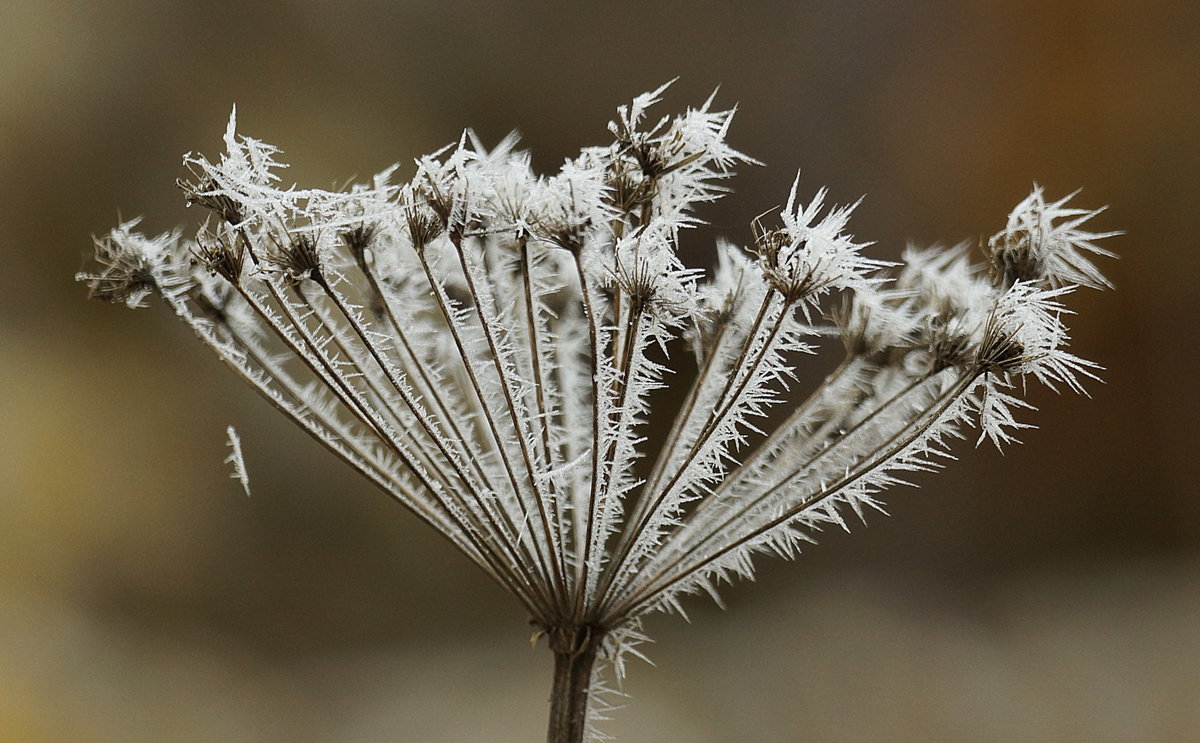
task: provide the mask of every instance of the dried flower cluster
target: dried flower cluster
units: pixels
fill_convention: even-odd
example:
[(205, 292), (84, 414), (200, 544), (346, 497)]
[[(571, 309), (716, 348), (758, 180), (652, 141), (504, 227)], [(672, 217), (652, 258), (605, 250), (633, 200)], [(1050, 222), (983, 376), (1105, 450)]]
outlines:
[[(141, 236), (130, 221), (96, 242), (97, 272), (82, 275), (94, 296), (138, 307), (157, 294), (217, 355), (283, 413), (448, 539), (523, 605), (557, 656), (550, 740), (581, 740), (597, 657), (617, 663), (638, 640), (640, 618), (732, 577), (750, 577), (756, 553), (792, 555), (820, 529), (879, 506), (876, 496), (913, 471), (928, 470), (968, 425), (998, 444), (1013, 440), (1018, 389), (1027, 377), (1076, 390), (1098, 367), (1067, 352), (1062, 298), (1078, 286), (1107, 286), (1088, 255), (1108, 255), (1082, 225), (1096, 213), (1045, 200), (1037, 187), (986, 246), (987, 266), (972, 264), (964, 248), (908, 250), (899, 266), (868, 258), (846, 228), (853, 207), (826, 208), (824, 191), (802, 204), (794, 187), (781, 214), (754, 220), (752, 245), (720, 244), (712, 275), (681, 264), (678, 240), (697, 222), (696, 206), (720, 197), (735, 165), (751, 161), (724, 142), (734, 112), (702, 108), (662, 119), (646, 118), (661, 89), (619, 108), (610, 145), (585, 148), (552, 176), (538, 176), (511, 139), (488, 151), (468, 132), (458, 144), (420, 159), (409, 183), (391, 184), (394, 169), (342, 192), (283, 187), (276, 148), (237, 133), (232, 115), (219, 161), (188, 155), (187, 200), (212, 212), (195, 238)], [(646, 440), (651, 393), (665, 385), (666, 359), (683, 343), (695, 354), (695, 375), (664, 439)], [(844, 340), (845, 359), (802, 403), (789, 388), (795, 365), (829, 334)], [(769, 408), (786, 403), (791, 415), (762, 432)]]

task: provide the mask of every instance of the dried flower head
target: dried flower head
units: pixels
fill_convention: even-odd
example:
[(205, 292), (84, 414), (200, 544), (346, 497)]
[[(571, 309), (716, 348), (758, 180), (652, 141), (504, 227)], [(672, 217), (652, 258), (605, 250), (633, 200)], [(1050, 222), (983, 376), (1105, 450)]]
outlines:
[[(968, 425), (998, 444), (1012, 440), (1024, 379), (1077, 390), (1098, 367), (1068, 353), (1063, 298), (1078, 285), (1109, 285), (1085, 254), (1109, 255), (1094, 242), (1109, 235), (1080, 228), (1097, 213), (1046, 202), (1037, 186), (988, 245), (989, 268), (971, 264), (965, 248), (908, 250), (898, 267), (870, 257), (847, 230), (853, 206), (826, 208), (824, 189), (805, 205), (795, 183), (775, 227), (760, 216), (747, 249), (723, 241), (711, 277), (680, 262), (680, 242), (701, 204), (723, 196), (734, 166), (752, 161), (724, 143), (734, 111), (713, 111), (712, 104), (647, 123), (661, 88), (619, 108), (610, 145), (584, 149), (553, 176), (537, 175), (511, 137), (489, 151), (468, 133), (457, 144), (419, 160), (412, 181), (394, 186), (391, 171), (342, 192), (282, 187), (276, 148), (240, 134), (231, 115), (220, 160), (188, 155), (187, 199), (215, 215), (194, 240), (139, 235), (130, 221), (96, 242), (99, 271), (80, 275), (97, 297), (139, 306), (156, 293), (223, 361), (300, 427), (457, 546), (523, 606), (556, 655), (550, 740), (581, 740), (599, 658), (622, 672), (622, 659), (642, 638), (640, 622), (650, 611), (679, 610), (684, 594), (715, 591), (721, 580), (752, 576), (754, 556), (768, 551), (790, 557), (824, 528), (879, 509), (879, 494), (933, 464)], [(682, 340), (691, 344), (697, 371), (664, 438), (647, 441), (652, 392), (666, 384), (666, 358)], [(795, 367), (829, 335), (841, 336), (846, 356), (805, 399), (791, 392)], [(245, 486), (239, 439), (230, 431), (234, 472)], [(791, 414), (765, 431), (768, 410), (785, 403)]]

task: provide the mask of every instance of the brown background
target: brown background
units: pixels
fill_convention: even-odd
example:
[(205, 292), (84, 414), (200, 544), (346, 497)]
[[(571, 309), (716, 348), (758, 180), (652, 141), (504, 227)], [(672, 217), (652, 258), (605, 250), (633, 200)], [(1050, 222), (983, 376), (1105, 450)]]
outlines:
[[(797, 166), (807, 194), (826, 183), (838, 203), (867, 195), (851, 226), (882, 257), (895, 256), (905, 242), (976, 240), (995, 231), (1035, 179), (1054, 197), (1083, 187), (1079, 205), (1112, 205), (1095, 225), (1129, 233), (1110, 242), (1122, 259), (1104, 264), (1118, 291), (1076, 296), (1075, 350), (1109, 368), (1089, 399), (1032, 390), (1038, 428), (1005, 454), (964, 444), (952, 468), (888, 499), (893, 514), (849, 535), (831, 534), (796, 564), (765, 563), (759, 581), (727, 590), (728, 612), (694, 601), (693, 625), (667, 617), (651, 622), (653, 667), (635, 662), (626, 689), (633, 696), (608, 729), (627, 741), (1176, 741), (1200, 739), (1200, 506), (1197, 496), (1200, 146), (1200, 12), (1181, 2), (814, 2), (810, 3), (264, 2), (8, 0), (0, 5), (0, 641), (0, 741), (529, 741), (542, 737), (550, 655), (528, 649), (525, 616), (460, 557), (244, 390), (162, 309), (135, 313), (90, 302), (71, 278), (90, 252), (89, 235), (143, 212), (151, 232), (195, 221), (172, 184), (189, 149), (217, 155), (230, 104), (237, 102), (242, 131), (282, 146), (298, 183), (327, 187), (442, 146), (469, 124), (490, 141), (517, 127), (545, 170), (583, 144), (602, 143), (613, 106), (678, 75), (668, 107), (698, 103), (719, 84), (719, 102), (741, 106), (730, 140), (769, 167), (747, 168), (693, 239), (701, 249), (719, 233), (746, 240), (749, 218), (782, 201)], [(249, 499), (226, 477), (224, 427), (241, 430), (254, 493)]]

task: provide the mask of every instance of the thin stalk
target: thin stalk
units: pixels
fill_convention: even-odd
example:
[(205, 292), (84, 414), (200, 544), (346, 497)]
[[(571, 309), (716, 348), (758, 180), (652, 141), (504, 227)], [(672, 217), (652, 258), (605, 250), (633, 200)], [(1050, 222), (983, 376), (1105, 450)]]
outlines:
[(548, 632), (550, 646), (555, 658), (553, 682), (551, 691), (547, 738), (547, 743), (582, 743), (587, 729), (587, 716), (594, 666), (603, 637), (603, 630), (590, 626), (552, 627)]
[[(723, 490), (719, 487), (711, 497), (703, 502), (686, 525), (688, 531), (704, 529), (700, 538), (677, 545), (676, 556), (657, 575), (661, 577), (677, 566), (685, 559), (696, 552), (705, 544), (744, 519), (758, 507), (767, 501), (796, 477), (837, 449), (857, 431), (867, 426), (883, 411), (909, 394), (929, 377), (923, 377), (913, 381), (904, 389), (878, 407), (868, 416), (848, 431), (829, 447), (822, 450), (813, 458), (793, 466), (791, 473), (749, 500), (732, 513), (727, 512), (720, 526), (712, 526), (714, 519), (709, 519), (707, 524), (699, 520), (706, 510), (726, 504), (720, 497)], [(849, 480), (851, 471), (847, 469), (843, 476), (833, 486), (823, 485), (819, 492), (831, 493)], [(893, 442), (908, 429), (902, 429), (890, 437), (883, 447)], [(655, 557), (666, 559), (671, 557), (664, 552)]]
[(482, 456), (470, 446), (471, 437), (465, 434), (460, 427), (449, 403), (441, 399), (446, 386), (443, 382), (431, 379), (427, 365), (415, 351), (401, 322), (397, 318), (390, 299), (372, 271), (364, 268), (363, 273), (381, 304), (394, 337), (400, 342), (400, 346), (411, 361), (405, 369), (416, 374), (412, 379), (421, 381), (417, 387), (422, 397), (431, 403), (437, 420), (448, 426), (449, 435), (445, 437), (459, 444), (460, 456), (469, 464), (484, 487), (497, 491), (480, 462)]
[(598, 322), (591, 299), (589, 286), (580, 255), (577, 251), (573, 256), (581, 291), (583, 309), (588, 323), (590, 349), (592, 396), (592, 439), (590, 488), (586, 522), (586, 530), (583, 543), (576, 545), (580, 573), (576, 593), (575, 617), (581, 618), (584, 611), (584, 604), (588, 589), (594, 525), (597, 519), (596, 506), (598, 495), (600, 464), (599, 444), (601, 427), (600, 408), (602, 391), (599, 379), (599, 367), (601, 360)]
[[(368, 353), (424, 431), (428, 440), (413, 435), (402, 421), (396, 421), (403, 427), (428, 462), (428, 466), (440, 475), (447, 492), (461, 494), (462, 489), (472, 497), (480, 511), (471, 511), (469, 501), (460, 497), (462, 506), (475, 517), (485, 513), (484, 504), (485, 498), (481, 488), (487, 489), (487, 484), (472, 481), (459, 452), (451, 449), (445, 436), (415, 398), (413, 393), (400, 378), (398, 370), (389, 362), (385, 354), (342, 297), (325, 278), (321, 277), (316, 283), (332, 301), (354, 331)], [(356, 366), (362, 370), (364, 378), (380, 402), (380, 409), (389, 410), (388, 396), (367, 371), (370, 365), (355, 359)], [(445, 478), (445, 465), (427, 448), (430, 441), (464, 487), (460, 488)], [(486, 516), (476, 523), (478, 529), (493, 538), (499, 538), (489, 527)], [(338, 339), (331, 326), (329, 332), (346, 356), (352, 358), (348, 347)]]
[[(522, 509), (522, 519), (527, 518), (526, 505), (520, 498), (521, 489), (494, 416), (482, 388), (478, 373), (464, 340), (450, 300), (434, 273), (423, 248), (416, 251), (426, 279), (436, 299), (472, 388), (513, 490), (513, 495)], [(536, 581), (535, 588), (547, 607), (552, 607), (556, 604), (546, 590), (552, 575), (535, 544), (532, 552), (522, 537), (506, 508), (501, 505), (498, 514), (508, 532), (517, 535), (517, 545), (528, 559), (527, 565), (539, 564), (547, 581)], [(520, 431), (516, 430), (515, 435), (520, 439)]]
[[(566, 598), (564, 566), (559, 562), (549, 515), (546, 507), (547, 495), (543, 491), (526, 437), (526, 431), (519, 418), (511, 377), (504, 365), (504, 356), (501, 352), (493, 323), (486, 316), (482, 293), (473, 276), (467, 257), (463, 240), (452, 236), (451, 241), (455, 245), (467, 288), (475, 304), (477, 316), (491, 355), (495, 372), (503, 394), (509, 420), (514, 432), (528, 479), (532, 498), (536, 506), (549, 558), (539, 549), (537, 555), (539, 562), (551, 581), (557, 598)], [(514, 489), (519, 498), (521, 491), (514, 480)]]
[[(460, 462), (445, 445), (444, 440), (423, 415), (408, 389), (401, 382), (394, 367), (387, 363), (382, 350), (375, 346), (370, 334), (361, 324), (352, 310), (322, 276), (315, 282), (334, 303), (401, 398), (410, 409), (415, 421), (424, 428), (429, 440), (416, 435), (410, 424), (401, 419), (387, 402), (388, 396), (381, 388), (365, 359), (356, 358), (347, 342), (331, 320), (295, 286), (294, 292), (311, 307), (319, 323), (342, 355), (351, 360), (361, 372), (368, 392), (375, 397), (381, 415), (385, 414), (414, 446), (413, 454), (425, 473), (438, 481), (440, 489), (431, 490), (441, 502), (452, 498), (462, 514), (471, 517), (470, 531), (484, 538), (482, 542), (499, 545), (506, 554), (496, 557), (500, 565), (519, 565), (520, 561), (513, 550), (511, 538), (496, 531), (496, 523), (486, 515), (485, 499), (463, 470)], [(533, 580), (530, 576), (524, 576), (527, 585)], [(431, 441), (438, 451), (430, 451)], [(447, 462), (454, 472), (446, 471)], [(439, 452), (446, 462), (437, 458)]]
[[(788, 439), (795, 438), (806, 432), (802, 431), (821, 417), (813, 410), (826, 403), (826, 396), (846, 374), (857, 374), (860, 368), (859, 357), (846, 357), (834, 371), (829, 374), (804, 402), (799, 405), (788, 418), (765, 438), (750, 455), (725, 474), (724, 478), (702, 502), (691, 516), (688, 523), (695, 523), (715, 503), (720, 502), (721, 496), (754, 472), (756, 468), (769, 466), (771, 458), (778, 459), (780, 450)], [(789, 456), (795, 456), (827, 440), (827, 431), (841, 424), (848, 411), (831, 411), (823, 423), (814, 430), (808, 430), (809, 439), (805, 446), (789, 452)]]
[[(543, 465), (548, 472), (555, 466), (551, 440), (551, 426), (545, 394), (549, 382), (542, 370), (542, 349), (539, 341), (540, 325), (533, 284), (534, 261), (526, 239), (522, 239), (520, 254), (522, 281), (531, 367), (537, 415), (540, 425), (540, 437)], [(562, 584), (562, 595), (565, 601), (567, 594), (567, 562), (564, 543), (565, 539), (561, 498), (553, 498), (554, 507), (553, 516), (554, 527), (557, 533), (557, 558)]]
[[(643, 491), (647, 493), (657, 492), (658, 486), (665, 472), (666, 465), (672, 457), (687, 423), (695, 412), (695, 407), (699, 397), (712, 372), (714, 364), (720, 355), (720, 350), (732, 321), (727, 321), (722, 323), (717, 335), (713, 342), (712, 350), (703, 361), (683, 403), (674, 420)], [(640, 509), (633, 511), (635, 517), (640, 516)]]
[[(838, 480), (790, 507), (777, 517), (736, 538), (716, 551), (676, 571), (668, 577), (670, 572), (720, 531), (711, 532), (664, 568), (609, 613), (611, 617), (632, 617), (646, 605), (674, 585), (692, 576), (730, 552), (779, 527), (838, 492), (847, 485), (878, 469), (935, 425), (954, 403), (970, 390), (977, 376), (972, 375), (965, 377), (937, 398), (937, 403), (923, 419), (919, 425), (904, 429), (909, 435), (901, 436), (899, 431), (890, 438), (886, 448), (855, 470), (849, 471)], [(785, 484), (786, 480), (769, 490), (768, 494)]]
[[(634, 527), (623, 531), (614, 556), (605, 574), (605, 582), (600, 592), (598, 605), (602, 610), (610, 604), (612, 587), (623, 575), (628, 568), (628, 563), (642, 539), (648, 532), (648, 527), (655, 514), (675, 488), (697, 457), (711, 435), (734, 407), (771, 349), (778, 333), (785, 323), (790, 306), (785, 299), (778, 316), (773, 322), (761, 347), (735, 387), (736, 374), (730, 376), (719, 399), (724, 401), (721, 407), (711, 413), (706, 425), (673, 475), (642, 511), (640, 519), (630, 520)], [(767, 292), (740, 354), (732, 369), (740, 369), (745, 362), (766, 318), (773, 293)]]
[[(348, 430), (327, 419), (321, 412), (305, 405), (303, 392), (256, 350), (252, 343), (248, 343), (227, 328), (231, 338), (248, 357), (236, 359), (208, 335), (209, 329), (201, 327), (195, 316), (181, 305), (170, 302), (178, 315), (216, 352), (219, 359), (263, 396), (269, 403), (298, 425), (318, 442), (346, 462), (391, 498), (409, 509), (422, 521), (463, 551), (466, 555), (500, 586), (509, 590), (533, 616), (538, 611), (526, 593), (526, 589), (514, 579), (486, 545), (478, 541), (474, 532), (459, 520), (440, 498), (436, 502), (444, 515), (427, 509), (426, 503), (411, 491), (403, 487), (388, 471), (394, 466), (378, 462), (375, 454), (362, 448)], [(400, 465), (419, 478), (419, 474), (401, 454), (397, 453)], [(267, 378), (257, 377), (246, 360), (251, 359), (260, 366)], [(280, 389), (271, 388), (266, 382), (268, 378), (280, 385)], [(449, 518), (454, 523), (444, 522), (441, 518)]]
[[(395, 454), (428, 492), (435, 493), (439, 490), (430, 480), (430, 474), (414, 464), (412, 452), (402, 444), (395, 431), (380, 418), (361, 398), (361, 393), (350, 385), (344, 377), (338, 373), (322, 351), (322, 345), (312, 334), (287, 299), (272, 283), (267, 281), (268, 288), (309, 351), (305, 353), (297, 341), (284, 332), (282, 327), (277, 327), (278, 335), (318, 376), (335, 395), (344, 407), (372, 429), (380, 443)], [(265, 321), (272, 325), (269, 315), (254, 296), (239, 285), (236, 289)], [(522, 570), (518, 570), (524, 584), (536, 594), (540, 582)], [(432, 468), (434, 474), (440, 473), (439, 468)], [(543, 597), (544, 606), (549, 605)], [(499, 540), (500, 544), (505, 544), (504, 540)], [(519, 561), (514, 565), (520, 567)]]
[(641, 509), (636, 518), (628, 520), (637, 527), (623, 532), (616, 563), (622, 561), (633, 544), (632, 538), (639, 536), (657, 509), (683, 475), (703, 446), (708, 437), (724, 416), (737, 403), (736, 399), (754, 374), (758, 363), (764, 358), (777, 331), (785, 319), (786, 304), (782, 309), (751, 368), (741, 378), (736, 392), (730, 392), (739, 379), (738, 374), (749, 354), (767, 316), (774, 293), (769, 291), (764, 297), (738, 356), (729, 368), (731, 372), (716, 400), (722, 405), (712, 411), (684, 458), (666, 484), (656, 494), (653, 499), (648, 498), (637, 503)]
[(633, 426), (631, 413), (628, 409), (628, 396), (633, 370), (633, 364), (639, 360), (645, 361), (645, 357), (637, 351), (636, 346), (640, 341), (644, 308), (635, 309), (631, 306), (630, 311), (629, 345), (623, 352), (627, 357), (623, 364), (623, 372), (617, 384), (619, 388), (614, 408), (615, 418), (610, 424), (615, 432), (606, 450), (602, 453), (603, 461), (607, 463), (604, 480), (600, 486), (604, 495), (605, 507), (602, 514), (594, 514), (592, 518), (599, 518), (597, 536), (601, 550), (607, 539), (607, 534), (615, 509), (614, 504), (620, 496), (613, 488), (615, 468), (620, 464), (629, 468), (629, 457), (625, 457), (623, 462), (618, 459), (617, 451), (620, 440)]

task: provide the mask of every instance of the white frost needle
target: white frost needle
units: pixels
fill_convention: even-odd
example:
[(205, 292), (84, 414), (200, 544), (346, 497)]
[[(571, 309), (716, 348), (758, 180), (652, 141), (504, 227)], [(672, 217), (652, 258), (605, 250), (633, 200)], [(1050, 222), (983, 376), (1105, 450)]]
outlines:
[(247, 496), (250, 496), (249, 480), (243, 454), (240, 438), (234, 427), (231, 425), (226, 428), (227, 439), (226, 443), (230, 449), (230, 453), (224, 461), (232, 466), (230, 478), (238, 480)]
[[(753, 218), (744, 246), (722, 240), (712, 275), (684, 264), (680, 256), (700, 206), (726, 195), (734, 167), (755, 162), (725, 143), (734, 112), (705, 105), (676, 116), (650, 116), (666, 86), (618, 108), (608, 145), (584, 148), (554, 175), (537, 175), (512, 136), (488, 151), (470, 132), (440, 152), (420, 158), (409, 182), (392, 183), (396, 168), (339, 192), (284, 186), (278, 148), (241, 134), (231, 114), (220, 159), (186, 155), (186, 200), (210, 213), (194, 237), (140, 234), (135, 219), (96, 240), (96, 270), (79, 275), (96, 297), (141, 308), (156, 294), (219, 358), (287, 417), (450, 541), (521, 604), (556, 656), (550, 740), (581, 741), (599, 667), (622, 671), (624, 653), (635, 653), (648, 612), (677, 609), (686, 594), (712, 594), (722, 580), (752, 577), (754, 558), (765, 551), (791, 557), (830, 524), (843, 528), (881, 506), (880, 493), (942, 463), (949, 443), (971, 426), (998, 445), (1014, 441), (1026, 381), (1078, 391), (1099, 367), (1068, 352), (1066, 297), (1079, 286), (1109, 286), (1090, 258), (1111, 255), (1095, 243), (1117, 233), (1084, 229), (1097, 212), (1046, 200), (1040, 186), (1019, 203), (973, 264), (967, 246), (907, 250), (900, 265), (869, 257), (848, 229), (853, 206), (829, 206), (824, 188), (805, 203), (794, 183), (780, 213)], [(811, 395), (795, 389), (798, 373), (830, 336), (840, 336), (844, 352)], [(655, 409), (676, 367), (695, 380), (665, 409)], [(233, 476), (250, 493), (240, 441), (232, 426), (227, 430)], [(666, 417), (666, 436), (652, 440), (648, 421)]]

